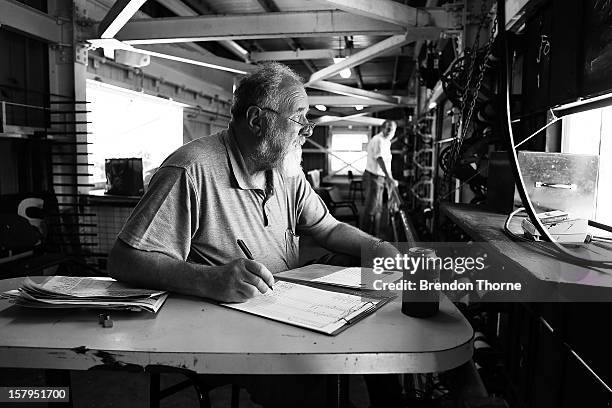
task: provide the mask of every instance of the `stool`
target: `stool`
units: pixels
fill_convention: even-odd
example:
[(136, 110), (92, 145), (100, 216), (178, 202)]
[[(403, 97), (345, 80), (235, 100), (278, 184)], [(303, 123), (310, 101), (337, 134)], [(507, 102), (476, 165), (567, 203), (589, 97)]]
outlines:
[(349, 183), (349, 200), (355, 201), (356, 193), (359, 191), (362, 203), (364, 199), (363, 186), (363, 181), (361, 177), (355, 177), (351, 170), (347, 171)]

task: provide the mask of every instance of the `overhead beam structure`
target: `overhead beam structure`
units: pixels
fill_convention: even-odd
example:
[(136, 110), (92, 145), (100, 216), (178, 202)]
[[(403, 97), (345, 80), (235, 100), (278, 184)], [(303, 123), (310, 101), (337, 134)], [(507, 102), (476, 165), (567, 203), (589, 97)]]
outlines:
[(95, 47), (99, 47), (124, 50), (156, 57), (171, 60), (209, 68), (221, 70), (238, 74), (246, 74), (256, 69), (256, 66), (232, 60), (211, 55), (204, 57), (192, 55), (186, 57), (169, 54), (165, 52), (159, 52), (152, 49), (134, 47), (130, 45), (114, 39), (91, 39), (87, 41)]
[(332, 49), (322, 49), (300, 50), (299, 49), (294, 51), (279, 51), (257, 52), (252, 52), (250, 55), (250, 59), (255, 62), (264, 61), (278, 61), (293, 60), (316, 59), (331, 59), (336, 55)]
[[(256, 0), (259, 4), (262, 9), (262, 11), (267, 13), (272, 12), (281, 12), (274, 0)], [(292, 51), (294, 51), (302, 48), (298, 39), (288, 37), (284, 39), (284, 40), (289, 46)], [(307, 68), (310, 73), (316, 72), (316, 67), (308, 60), (301, 60), (302, 64)], [(262, 49), (258, 51), (263, 51)]]
[[(267, 61), (286, 61), (295, 60), (318, 59), (331, 59), (337, 56), (335, 51), (331, 49), (317, 49), (299, 50), (283, 51), (273, 51), (251, 52), (250, 55), (250, 60), (254, 62)], [(412, 57), (413, 53), (406, 52), (401, 49), (392, 49), (384, 52), (381, 56), (403, 56)], [(359, 49), (345, 49), (342, 53), (349, 56), (364, 50), (365, 48)]]
[(55, 43), (61, 43), (61, 27), (55, 18), (47, 14), (33, 8), (17, 2), (13, 0), (0, 1), (0, 25), (10, 27), (17, 30), (31, 35), (48, 42)]
[(366, 17), (409, 28), (427, 26), (433, 26), (442, 29), (456, 29), (460, 23), (459, 16), (442, 8), (435, 8), (427, 9), (411, 7), (391, 0), (323, 0), (327, 3), (341, 10)]
[[(272, 38), (333, 36), (338, 35), (390, 35), (404, 33), (406, 28), (342, 11), (307, 11), (297, 12), (255, 13), (239, 15), (228, 15), (162, 18), (130, 21), (118, 34), (117, 38), (129, 44), (141, 44), (208, 41)], [(413, 28), (415, 37), (421, 31), (430, 34), (430, 27)]]
[[(204, 54), (189, 50), (174, 49), (175, 46), (167, 44), (156, 44), (152, 45), (144, 45), (133, 48), (145, 52), (153, 52), (159, 55), (163, 54), (171, 57), (165, 59), (170, 59), (176, 57), (180, 57), (186, 60), (193, 60), (192, 65), (202, 65), (199, 63), (208, 63), (220, 67), (219, 69), (241, 74), (251, 72), (257, 69), (257, 66), (243, 62), (227, 58), (219, 57), (211, 53)], [(181, 61), (184, 62), (191, 63), (187, 61)]]
[[(180, 0), (156, 0), (161, 4), (177, 15), (185, 17), (188, 16), (197, 16), (198, 14), (188, 6)], [(219, 42), (220, 44), (235, 55), (247, 62), (248, 56), (248, 51), (246, 50), (236, 42), (229, 40), (224, 40)]]
[(323, 105), (330, 107), (336, 106), (339, 107), (352, 107), (356, 105), (369, 106), (386, 106), (395, 107), (395, 103), (386, 102), (379, 100), (370, 100), (351, 96), (327, 95), (313, 95), (308, 97), (310, 106)]
[[(424, 39), (414, 37), (410, 31), (405, 34), (392, 36), (346, 58), (339, 62), (329, 66), (312, 74), (309, 79), (307, 86), (312, 83), (330, 78), (345, 69), (349, 69), (362, 64), (375, 58), (391, 50), (399, 48), (418, 39)], [(438, 29), (434, 28), (430, 39), (436, 39), (439, 33)]]
[(101, 38), (113, 38), (117, 33), (139, 9), (147, 0), (117, 0), (103, 19), (98, 27), (98, 36)]
[(319, 125), (323, 125), (327, 126), (335, 123), (344, 122), (348, 122), (371, 126), (380, 126), (384, 123), (385, 119), (369, 117), (367, 116), (346, 116), (348, 117), (326, 115), (319, 118), (316, 122)]
[(387, 105), (389, 106), (376, 106), (364, 109), (355, 113), (340, 115), (324, 115), (320, 117), (313, 120), (316, 124), (320, 125), (327, 124), (344, 120), (351, 120), (357, 118), (365, 117), (373, 113), (391, 109), (395, 106)]
[[(341, 95), (350, 96), (358, 99), (382, 102), (386, 104), (391, 104), (398, 105), (400, 101), (398, 97), (387, 95), (365, 90), (327, 81), (319, 81), (317, 82), (307, 84), (308, 87)], [(359, 102), (354, 103), (359, 105)]]

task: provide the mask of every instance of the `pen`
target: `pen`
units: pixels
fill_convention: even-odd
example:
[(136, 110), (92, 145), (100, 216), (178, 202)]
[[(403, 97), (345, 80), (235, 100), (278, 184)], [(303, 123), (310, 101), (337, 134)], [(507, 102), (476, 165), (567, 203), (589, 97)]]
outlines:
[[(237, 239), (237, 243), (240, 248), (246, 257), (251, 260), (255, 260), (251, 252), (243, 240), (239, 239)], [(272, 285), (271, 285), (266, 282), (267, 285), (272, 291), (273, 289)]]

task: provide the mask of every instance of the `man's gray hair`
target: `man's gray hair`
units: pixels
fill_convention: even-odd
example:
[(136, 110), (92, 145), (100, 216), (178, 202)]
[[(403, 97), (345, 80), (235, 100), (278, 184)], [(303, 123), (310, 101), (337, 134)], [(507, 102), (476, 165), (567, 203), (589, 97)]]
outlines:
[(288, 85), (299, 84), (303, 84), (303, 79), (294, 71), (285, 65), (275, 62), (267, 62), (260, 65), (258, 70), (244, 77), (240, 82), (234, 93), (233, 102), (231, 112), (233, 119), (236, 120), (244, 118), (247, 109), (251, 106), (256, 105), (262, 107), (268, 107), (273, 109), (277, 109), (281, 99), (284, 96), (280, 89)]

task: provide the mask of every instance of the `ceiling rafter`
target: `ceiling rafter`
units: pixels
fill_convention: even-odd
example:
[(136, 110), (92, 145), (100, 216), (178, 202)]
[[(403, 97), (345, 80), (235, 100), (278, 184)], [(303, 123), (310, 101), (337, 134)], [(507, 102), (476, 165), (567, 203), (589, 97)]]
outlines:
[(113, 38), (117, 33), (139, 9), (147, 0), (117, 0), (105, 16), (99, 25), (98, 30), (98, 36), (101, 38)]
[(341, 61), (316, 72), (311, 75), (307, 84), (308, 86), (312, 83), (327, 79), (337, 74), (342, 70), (351, 68), (360, 65), (385, 53), (390, 50), (402, 47), (406, 44), (415, 41), (416, 38), (409, 32), (403, 35), (397, 35), (390, 37), (354, 54), (347, 58)]
[[(183, 17), (163, 18), (129, 21), (117, 35), (118, 39), (130, 44), (141, 44), (206, 41), (271, 38), (304, 37), (317, 37), (333, 35), (352, 35), (356, 34), (373, 35), (390, 35), (406, 32), (402, 27), (340, 11), (317, 11), (238, 14), (215, 16)], [(414, 29), (411, 35), (429, 37), (436, 28), (420, 27)]]
[[(306, 86), (312, 88), (329, 92), (341, 95), (349, 96), (365, 100), (373, 100), (386, 103), (384, 104), (398, 104), (399, 102), (398, 98), (394, 96), (381, 94), (376, 92), (369, 91), (340, 84), (334, 82), (324, 81), (317, 81), (317, 82), (306, 84)], [(359, 102), (355, 102), (354, 104), (359, 104)]]
[[(280, 10), (276, 4), (273, 0), (256, 0), (264, 12), (280, 12)], [(293, 38), (286, 38), (285, 40), (291, 49), (295, 51), (301, 49), (301, 46), (297, 40)], [(316, 69), (310, 61), (304, 60), (302, 62), (307, 69), (312, 73), (316, 72)]]
[(221, 70), (238, 74), (246, 74), (256, 69), (256, 66), (233, 60), (210, 55), (204, 57), (200, 55), (195, 55), (183, 56), (156, 51), (151, 49), (139, 48), (124, 43), (116, 39), (91, 39), (87, 41), (97, 48), (107, 48), (117, 50), (124, 50), (151, 56), (190, 64), (209, 68)]
[(413, 7), (390, 0), (322, 0), (327, 3), (341, 10), (366, 17), (409, 28), (427, 26), (434, 26), (443, 29), (456, 29), (460, 23), (460, 20), (457, 14), (450, 12), (443, 8), (419, 8)]
[[(308, 59), (314, 60), (319, 59), (332, 59), (337, 53), (333, 50), (328, 48), (326, 49), (304, 49), (280, 51), (272, 51), (250, 52), (250, 60), (254, 62), (265, 61), (286, 61)], [(404, 47), (403, 48), (390, 50), (380, 56), (401, 56), (412, 57), (414, 53), (403, 51)], [(351, 49), (347, 48), (344, 53), (348, 56), (363, 50), (366, 48), (355, 48)]]
[(349, 120), (360, 117), (365, 117), (371, 114), (395, 108), (392, 106), (373, 106), (368, 108), (364, 108), (363, 110), (356, 113), (334, 114), (324, 115), (320, 117), (313, 120), (316, 124), (320, 125), (338, 121), (339, 120)]
[[(185, 17), (190, 16), (196, 16), (198, 15), (191, 7), (180, 0), (156, 0), (161, 4), (177, 15)], [(223, 47), (227, 49), (235, 55), (242, 59), (244, 62), (248, 62), (248, 53), (245, 49), (235, 42), (231, 40), (224, 40), (219, 42)]]

